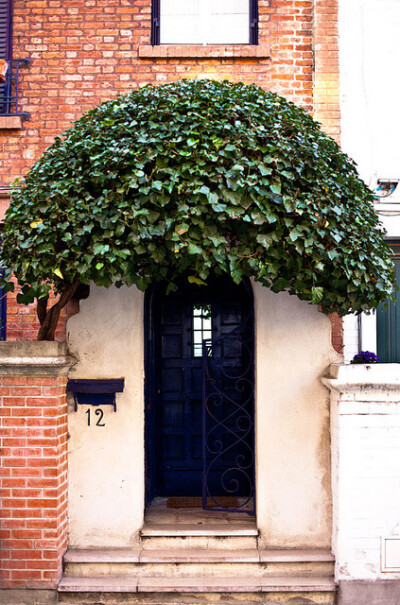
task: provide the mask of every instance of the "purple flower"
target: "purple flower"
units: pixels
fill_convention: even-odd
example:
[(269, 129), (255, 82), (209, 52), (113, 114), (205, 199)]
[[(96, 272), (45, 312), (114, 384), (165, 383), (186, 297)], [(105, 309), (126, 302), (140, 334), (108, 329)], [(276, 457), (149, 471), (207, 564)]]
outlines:
[(379, 362), (379, 358), (375, 353), (368, 351), (360, 351), (360, 353), (356, 354), (353, 358), (353, 360), (349, 363), (354, 364), (366, 364), (375, 363)]

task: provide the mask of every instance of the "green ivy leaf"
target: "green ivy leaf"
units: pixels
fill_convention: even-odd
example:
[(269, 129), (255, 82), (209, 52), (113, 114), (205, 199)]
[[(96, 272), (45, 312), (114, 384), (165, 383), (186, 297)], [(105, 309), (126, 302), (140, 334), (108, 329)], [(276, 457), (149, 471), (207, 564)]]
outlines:
[(324, 291), (322, 287), (314, 287), (313, 285), (311, 292), (311, 302), (314, 304), (319, 304), (323, 299), (324, 295)]

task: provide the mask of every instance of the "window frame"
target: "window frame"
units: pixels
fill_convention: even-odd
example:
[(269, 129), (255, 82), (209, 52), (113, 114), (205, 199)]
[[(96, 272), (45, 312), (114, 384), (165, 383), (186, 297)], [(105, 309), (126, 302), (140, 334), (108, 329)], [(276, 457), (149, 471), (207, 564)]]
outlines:
[[(151, 30), (151, 42), (152, 46), (157, 46), (161, 45), (160, 40), (160, 26), (161, 4), (161, 0), (152, 0)], [(246, 45), (258, 45), (258, 0), (249, 0), (249, 43)], [(205, 45), (209, 47), (213, 45)], [(190, 45), (190, 42), (185, 43)], [(237, 43), (242, 45), (242, 43)]]

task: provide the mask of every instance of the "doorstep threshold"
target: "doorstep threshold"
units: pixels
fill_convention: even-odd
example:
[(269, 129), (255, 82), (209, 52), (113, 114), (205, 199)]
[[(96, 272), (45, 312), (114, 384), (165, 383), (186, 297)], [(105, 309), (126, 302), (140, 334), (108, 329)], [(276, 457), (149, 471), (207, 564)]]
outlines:
[(259, 533), (255, 523), (243, 523), (233, 525), (227, 524), (219, 524), (215, 523), (209, 524), (205, 523), (201, 524), (152, 524), (146, 525), (141, 529), (141, 537), (174, 537), (215, 536), (222, 537), (241, 536), (258, 536)]

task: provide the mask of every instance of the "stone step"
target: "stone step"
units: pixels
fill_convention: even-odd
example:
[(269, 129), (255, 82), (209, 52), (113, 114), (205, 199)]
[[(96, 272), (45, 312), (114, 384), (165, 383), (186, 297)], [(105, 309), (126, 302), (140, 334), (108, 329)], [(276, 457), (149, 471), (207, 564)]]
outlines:
[(167, 550), (174, 549), (223, 549), (227, 550), (252, 549), (257, 548), (258, 535), (259, 533), (254, 521), (244, 521), (236, 524), (220, 523), (201, 523), (191, 524), (187, 523), (177, 524), (153, 524), (145, 525), (141, 531), (141, 541), (143, 548)]
[[(249, 576), (244, 578), (232, 577), (205, 577), (201, 576), (193, 577), (165, 578), (146, 577), (132, 578), (114, 576), (109, 577), (76, 578), (64, 577), (61, 581), (58, 588), (61, 600), (66, 601), (62, 597), (67, 594), (72, 602), (83, 602), (86, 597), (89, 603), (91, 598), (84, 595), (101, 595), (99, 603), (107, 601), (106, 595), (112, 596), (118, 594), (124, 595), (123, 599), (125, 603), (127, 594), (135, 602), (140, 602), (139, 596), (144, 596), (154, 593), (158, 595), (158, 603), (165, 602), (162, 595), (173, 593), (177, 595), (222, 594), (246, 594), (259, 595), (263, 593), (268, 593), (276, 595), (284, 595), (293, 599), (300, 597), (304, 598), (303, 603), (309, 598), (309, 603), (332, 603), (336, 588), (333, 578), (324, 576), (313, 576), (309, 577), (299, 576), (283, 577), (279, 576), (261, 577), (255, 577)], [(321, 600), (324, 596), (328, 595), (329, 599)]]
[(68, 550), (64, 557), (65, 576), (76, 577), (102, 577), (106, 576), (147, 577), (187, 577), (200, 575), (206, 577), (219, 576), (223, 577), (246, 576), (291, 575), (300, 576), (319, 575), (324, 576), (333, 575), (334, 556), (327, 550), (261, 550), (253, 549), (231, 550), (179, 549), (175, 550), (147, 549), (94, 549), (92, 550)]

